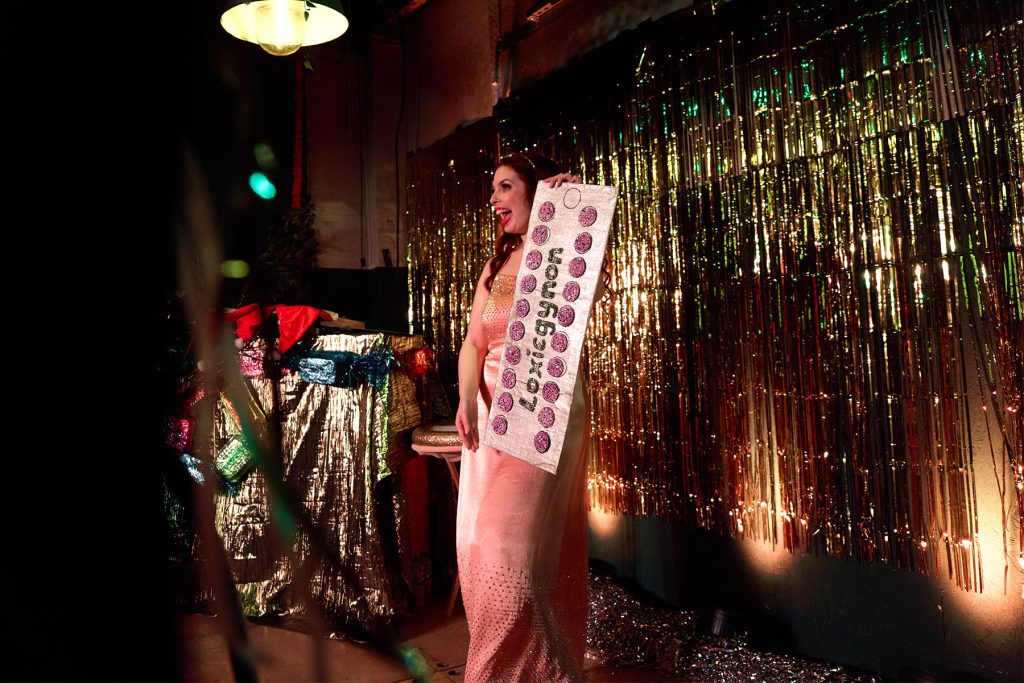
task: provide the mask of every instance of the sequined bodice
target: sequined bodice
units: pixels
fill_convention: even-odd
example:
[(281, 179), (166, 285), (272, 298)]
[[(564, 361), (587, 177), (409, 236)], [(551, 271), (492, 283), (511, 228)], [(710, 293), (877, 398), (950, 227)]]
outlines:
[(516, 277), (512, 274), (497, 274), (493, 280), (491, 289), (482, 314), (482, 321), (489, 348), (493, 348), (503, 343), (505, 332), (513, 302)]

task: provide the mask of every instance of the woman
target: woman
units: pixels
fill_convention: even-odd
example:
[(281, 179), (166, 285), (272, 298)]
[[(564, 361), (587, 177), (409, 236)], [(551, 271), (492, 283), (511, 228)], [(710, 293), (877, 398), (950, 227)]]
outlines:
[(559, 171), (553, 162), (533, 153), (502, 158), (494, 174), (490, 201), (502, 228), (495, 257), (489, 260), (477, 284), (468, 332), (459, 355), (459, 404), (455, 423), (463, 442), (457, 520), (457, 556), (470, 637), (465, 681), (580, 681), (587, 616), (587, 557), (585, 491), (585, 459), (589, 414), (582, 385), (577, 379), (564, 445), (555, 475), (480, 443), (488, 418), (523, 249), (523, 239), (532, 218), (530, 213), (538, 180), (556, 188), (564, 182), (581, 182), (577, 177)]

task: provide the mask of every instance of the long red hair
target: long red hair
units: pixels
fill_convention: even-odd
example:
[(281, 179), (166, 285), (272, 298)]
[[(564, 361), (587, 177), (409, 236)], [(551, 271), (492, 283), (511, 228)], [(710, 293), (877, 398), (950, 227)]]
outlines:
[[(538, 181), (551, 177), (560, 173), (559, 166), (553, 161), (541, 155), (531, 152), (521, 154), (514, 154), (503, 158), (498, 162), (496, 169), (504, 166), (512, 169), (525, 183), (528, 196), (527, 205), (532, 206)], [(496, 255), (491, 259), (490, 272), (485, 281), (486, 288), (490, 291), (494, 278), (510, 257), (512, 251), (522, 243), (522, 235), (503, 232), (496, 241)]]

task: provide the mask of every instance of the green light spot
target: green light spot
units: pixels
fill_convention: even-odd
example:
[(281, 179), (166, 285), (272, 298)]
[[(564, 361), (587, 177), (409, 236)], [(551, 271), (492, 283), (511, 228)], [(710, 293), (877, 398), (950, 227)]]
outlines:
[(227, 260), (221, 263), (220, 269), (223, 276), (232, 279), (242, 279), (246, 277), (250, 274), (250, 268), (247, 262), (243, 260)]
[(249, 179), (249, 183), (252, 190), (260, 197), (267, 200), (272, 199), (276, 196), (276, 188), (270, 180), (261, 172), (254, 172)]
[(268, 144), (260, 142), (256, 144), (254, 148), (254, 155), (261, 168), (268, 169), (272, 169), (276, 167), (276, 159), (272, 149)]
[(766, 88), (758, 87), (752, 90), (752, 97), (754, 108), (762, 108), (767, 106), (768, 102), (768, 92)]
[(413, 645), (406, 642), (401, 642), (396, 647), (403, 664), (408, 672), (413, 674), (416, 679), (424, 681), (428, 680), (433, 673), (433, 669), (429, 665), (426, 660), (417, 648)]

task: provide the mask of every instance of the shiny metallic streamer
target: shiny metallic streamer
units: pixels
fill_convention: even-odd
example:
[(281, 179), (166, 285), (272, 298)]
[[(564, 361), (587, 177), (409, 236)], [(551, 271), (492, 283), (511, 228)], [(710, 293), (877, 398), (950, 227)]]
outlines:
[(408, 262), (410, 293), (409, 321), (415, 334), (422, 334), (435, 353), (446, 393), (451, 400), (457, 398), (457, 378), (452, 371), (456, 365), (458, 352), (468, 326), (472, 300), (478, 278), (488, 258), (493, 256), (499, 230), (487, 205), (497, 152), (497, 134), (492, 120), (488, 119), (462, 129), (452, 136), (416, 154), (411, 165), (412, 174), (406, 216), (409, 240)]
[[(385, 482), (408, 455), (408, 432), (421, 421), (415, 386), (405, 372), (393, 372), (378, 390), (370, 383), (347, 389), (303, 381), (298, 374), (287, 374), (276, 383), (263, 377), (250, 380), (258, 405), (269, 412), (276, 390), (282, 417), (279, 424), (285, 485), (299, 495), (310, 517), (336, 546), (336, 553), (359, 580), (358, 585), (347, 585), (323, 558), (314, 557), (309, 589), (315, 603), (334, 624), (360, 627), (372, 633), (405, 612), (401, 570), (401, 532), (405, 511), (404, 499)], [(282, 548), (274, 530), (265, 477), (258, 469), (240, 483), (235, 494), (217, 497), (217, 527), (226, 548), (244, 609), (251, 616), (306, 616), (295, 581), (294, 559), (304, 561), (311, 553), (310, 540), (300, 531), (294, 549)], [(391, 336), (374, 333), (321, 333), (312, 344), (311, 352), (346, 353), (359, 358), (386, 343), (396, 355), (424, 345), (421, 336)], [(220, 408), (216, 414), (215, 447), (221, 447), (237, 433), (231, 411)], [(384, 537), (396, 539), (398, 551), (387, 544)]]
[(748, 648), (744, 637), (721, 637), (698, 633), (696, 612), (648, 606), (632, 596), (610, 578), (591, 573), (589, 583), (590, 604), (587, 627), (587, 654), (605, 666), (652, 668), (669, 675), (681, 676), (682, 680), (706, 682), (794, 681), (806, 682), (867, 683), (878, 680), (871, 676), (852, 673), (840, 666), (808, 660), (793, 656), (752, 650)]
[[(1019, 282), (1024, 246), (1024, 25), (1020, 2), (1006, 1), (892, 1), (763, 5), (759, 22), (745, 21), (740, 3), (704, 4), (649, 41), (617, 46), (518, 94), (500, 110), (501, 153), (531, 149), (570, 161), (586, 182), (617, 185), (622, 193), (609, 251), (615, 296), (592, 313), (585, 358), (594, 422), (590, 480), (592, 505), (617, 512), (683, 517), (696, 526), (780, 544), (791, 550), (855, 558), (931, 573), (941, 564), (959, 587), (982, 590), (974, 469), (976, 456), (1004, 463), (1003, 490), (1016, 491), (1019, 523), (1022, 507), (1024, 300)], [(440, 366), (452, 372), (484, 250), (487, 187), (477, 189), (482, 156), (497, 157), (486, 127), (464, 132), (413, 160), (415, 183), (410, 192), (411, 319), (433, 335)]]

